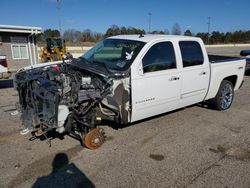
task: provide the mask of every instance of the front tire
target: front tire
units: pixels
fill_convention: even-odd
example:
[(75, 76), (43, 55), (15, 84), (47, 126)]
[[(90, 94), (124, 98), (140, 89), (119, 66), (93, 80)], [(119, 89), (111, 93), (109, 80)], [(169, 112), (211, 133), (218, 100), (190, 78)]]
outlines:
[(230, 81), (224, 80), (221, 83), (220, 87), (216, 96), (214, 97), (216, 98), (211, 99), (211, 103), (214, 108), (220, 111), (224, 111), (230, 108), (232, 104), (234, 97), (234, 89), (233, 85)]

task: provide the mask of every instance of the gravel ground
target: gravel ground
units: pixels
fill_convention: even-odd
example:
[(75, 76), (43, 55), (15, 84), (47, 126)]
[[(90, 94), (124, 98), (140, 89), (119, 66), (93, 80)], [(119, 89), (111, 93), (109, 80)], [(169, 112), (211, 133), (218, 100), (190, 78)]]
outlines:
[(228, 111), (222, 112), (216, 111), (197, 105), (189, 107), (146, 120), (121, 129), (116, 129), (106, 126), (104, 128), (108, 139), (101, 148), (93, 151), (82, 148), (79, 142), (68, 136), (58, 137), (52, 140), (50, 148), (46, 141), (39, 140), (29, 141), (30, 134), (23, 136), (19, 135), (20, 127), (20, 115), (14, 116), (9, 115), (15, 108), (17, 100), (17, 94), (11, 87), (11, 81), (0, 80), (0, 154), (0, 187), (117, 187), (232, 187), (250, 187), (250, 99), (250, 76), (246, 76), (243, 88), (236, 92), (234, 103)]

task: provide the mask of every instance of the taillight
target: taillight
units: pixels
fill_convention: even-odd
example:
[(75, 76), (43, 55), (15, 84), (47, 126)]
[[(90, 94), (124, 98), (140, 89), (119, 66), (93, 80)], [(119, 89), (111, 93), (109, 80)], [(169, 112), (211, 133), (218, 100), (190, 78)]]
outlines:
[(1, 59), (0, 57), (0, 65), (7, 68), (8, 64), (7, 66), (7, 60), (5, 58)]

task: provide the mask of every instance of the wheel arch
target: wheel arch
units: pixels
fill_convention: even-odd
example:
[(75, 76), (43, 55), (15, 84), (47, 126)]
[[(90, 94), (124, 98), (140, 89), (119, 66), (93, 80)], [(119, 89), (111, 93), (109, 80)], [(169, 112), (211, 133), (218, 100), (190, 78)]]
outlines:
[(222, 81), (225, 80), (230, 81), (233, 85), (234, 89), (235, 87), (237, 82), (238, 76), (236, 75), (231, 75), (233, 76), (229, 76), (223, 79)]
[[(234, 97), (234, 90), (233, 88), (235, 87), (237, 79), (237, 75), (236, 77), (229, 76), (231, 77), (227, 77), (221, 81), (221, 83), (217, 93), (216, 96), (208, 101), (210, 107), (217, 110), (222, 111), (229, 109), (231, 107)], [(230, 85), (231, 89), (227, 91), (226, 90), (226, 94), (223, 90), (224, 87), (229, 84), (230, 83), (231, 87)], [(224, 92), (223, 96), (222, 93), (222, 92)], [(226, 101), (228, 102), (224, 102), (224, 100)], [(226, 99), (228, 100), (225, 100)]]

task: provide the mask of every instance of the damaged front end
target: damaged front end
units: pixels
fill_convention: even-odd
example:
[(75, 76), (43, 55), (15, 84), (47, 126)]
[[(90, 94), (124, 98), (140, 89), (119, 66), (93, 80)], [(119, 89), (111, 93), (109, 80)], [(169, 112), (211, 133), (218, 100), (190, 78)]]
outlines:
[[(93, 70), (85, 69), (73, 63), (63, 63), (59, 64), (51, 65), (20, 71), (15, 75), (15, 83), (19, 96), (20, 110), (22, 114), (21, 118), (24, 127), (32, 130), (32, 133), (36, 136), (44, 135), (46, 137), (47, 132), (53, 130), (59, 133), (70, 133), (84, 141), (85, 135), (91, 131), (97, 133), (93, 136), (99, 138), (102, 133), (98, 134), (96, 131), (92, 131), (102, 119), (107, 119), (119, 122), (120, 117), (119, 106), (113, 99), (112, 97), (114, 93), (113, 80), (109, 76)], [(96, 141), (99, 142), (103, 142), (103, 137)], [(108, 104), (114, 102), (112, 103), (117, 105)]]
[(82, 56), (69, 62), (36, 65), (36, 68), (25, 68), (16, 74), (15, 81), (16, 88), (19, 93), (20, 109), (22, 115), (21, 119), (25, 128), (32, 129), (35, 136), (44, 135), (46, 138), (46, 133), (53, 130), (59, 133), (69, 133), (81, 139), (88, 148), (95, 149), (103, 143), (104, 139), (102, 131), (96, 127), (101, 123), (101, 120), (110, 120), (118, 124), (125, 124), (130, 122), (131, 118), (131, 76), (130, 67), (137, 56), (145, 44), (144, 42), (133, 40), (128, 40), (116, 38), (110, 38), (102, 41)]

